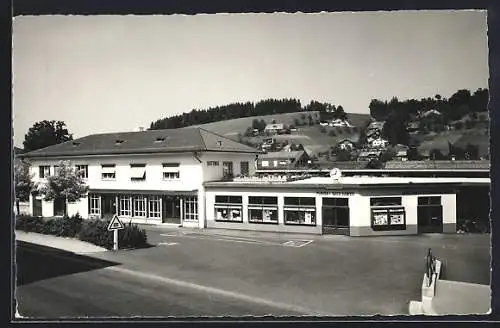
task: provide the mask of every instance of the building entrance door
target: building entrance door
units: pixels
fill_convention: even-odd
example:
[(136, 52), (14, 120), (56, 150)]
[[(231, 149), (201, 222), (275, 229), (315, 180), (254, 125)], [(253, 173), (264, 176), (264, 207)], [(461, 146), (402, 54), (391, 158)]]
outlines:
[(437, 196), (433, 196), (431, 197), (419, 197), (418, 200), (417, 217), (418, 215), (418, 233), (443, 233), (443, 214), (441, 202), (441, 197)]
[(181, 224), (181, 215), (180, 196), (163, 196), (163, 208), (162, 223), (168, 223)]
[(109, 218), (113, 217), (116, 212), (116, 197), (113, 195), (102, 195), (101, 198), (101, 206), (102, 206), (101, 210), (102, 212), (101, 217), (104, 218)]
[(34, 195), (32, 199), (33, 211), (33, 216), (37, 217), (41, 217), (42, 215), (42, 200), (40, 199), (36, 199)]
[(323, 234), (336, 234), (349, 235), (350, 227), (349, 209), (348, 202), (348, 198), (323, 198), (322, 217), (322, 228)]

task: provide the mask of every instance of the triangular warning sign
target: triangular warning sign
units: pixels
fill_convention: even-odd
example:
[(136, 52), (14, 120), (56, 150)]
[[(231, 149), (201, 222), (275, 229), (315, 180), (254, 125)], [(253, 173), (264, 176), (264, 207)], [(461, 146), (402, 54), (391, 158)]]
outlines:
[(124, 229), (124, 225), (123, 224), (119, 219), (117, 215), (115, 214), (109, 224), (107, 228), (109, 232), (110, 231)]

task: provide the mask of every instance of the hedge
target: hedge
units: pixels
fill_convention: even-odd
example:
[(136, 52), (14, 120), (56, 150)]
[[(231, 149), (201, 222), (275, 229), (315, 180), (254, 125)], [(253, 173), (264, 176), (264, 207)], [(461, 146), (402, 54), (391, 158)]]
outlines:
[[(78, 235), (80, 240), (88, 242), (110, 249), (113, 247), (113, 234), (107, 230), (109, 224), (109, 220), (91, 219), (93, 220), (85, 220), (81, 230)], [(141, 229), (135, 224), (129, 223), (125, 225), (125, 229), (119, 230), (118, 235), (118, 243), (120, 248), (143, 248), (148, 246), (147, 239), (147, 235), (145, 229)]]
[[(14, 229), (31, 232), (66, 237), (76, 237), (81, 240), (87, 242), (109, 249), (113, 249), (113, 233), (107, 230), (109, 224), (109, 220), (92, 219), (84, 220), (78, 215), (45, 219), (38, 217), (34, 217), (27, 215), (17, 215)], [(125, 229), (119, 231), (118, 237), (119, 247), (122, 249), (139, 248), (148, 247), (146, 230), (140, 228), (135, 224), (129, 223), (125, 225)]]

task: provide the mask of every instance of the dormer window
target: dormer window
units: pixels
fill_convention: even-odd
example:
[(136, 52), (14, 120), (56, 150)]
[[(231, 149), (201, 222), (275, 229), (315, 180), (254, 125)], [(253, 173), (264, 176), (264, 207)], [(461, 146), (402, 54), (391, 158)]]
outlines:
[(219, 147), (222, 147), (222, 141), (218, 140), (217, 143)]
[(116, 141), (115, 139), (115, 145), (120, 145), (125, 141), (121, 139), (117, 139)]
[(77, 141), (73, 141), (72, 144), (75, 148), (76, 147), (80, 145), (81, 143)]

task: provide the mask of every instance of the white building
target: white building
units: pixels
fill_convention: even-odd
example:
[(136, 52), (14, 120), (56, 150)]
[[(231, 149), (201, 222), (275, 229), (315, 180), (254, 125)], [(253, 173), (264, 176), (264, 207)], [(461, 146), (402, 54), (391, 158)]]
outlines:
[(351, 176), (347, 177), (311, 177), (305, 172), (295, 175), (286, 173), (276, 177), (258, 177), (253, 173), (260, 151), (200, 128), (119, 133), (95, 134), (21, 155), (30, 162), (36, 182), (40, 183), (53, 173), (61, 160), (68, 160), (82, 172), (89, 187), (88, 195), (76, 202), (67, 204), (43, 200), (41, 195), (34, 194), (30, 198), (30, 214), (38, 216), (49, 217), (61, 215), (66, 207), (69, 215), (78, 213), (85, 218), (92, 217), (105, 218), (116, 214), (126, 222), (160, 224), (164, 223), (199, 228), (216, 228), (321, 234), (326, 233), (339, 233), (353, 236), (411, 234), (423, 232), (456, 232), (458, 192), (464, 186), (486, 188), (490, 183), (490, 178), (444, 178)]
[(229, 178), (233, 176), (254, 174), (257, 150), (200, 128), (119, 133), (97, 134), (30, 152), (22, 156), (31, 163), (31, 171), (37, 183), (44, 182), (47, 176), (54, 173), (59, 161), (67, 160), (83, 172), (85, 180), (89, 187), (88, 196), (74, 203), (55, 202), (43, 200), (41, 195), (31, 195), (30, 200), (30, 213), (38, 216), (49, 217), (63, 214), (66, 205), (69, 216), (78, 213), (83, 217), (110, 217), (116, 213), (120, 218), (137, 223), (171, 223), (194, 227), (204, 228), (204, 182)]
[(285, 129), (285, 127), (283, 123), (274, 123), (272, 124), (267, 124), (264, 130), (264, 132), (267, 132), (272, 134), (276, 134), (281, 131)]
[(378, 235), (404, 235), (425, 232), (456, 233), (457, 200), (457, 188), (464, 185), (483, 186), (489, 184), (489, 178), (433, 178), (373, 177), (361, 176), (333, 178), (323, 177), (296, 178), (288, 180), (283, 176), (274, 178), (268, 177), (257, 178), (253, 177), (223, 182), (206, 182), (205, 186), (207, 227), (216, 228), (320, 234), (325, 233), (337, 233), (355, 236)]
[(389, 141), (382, 138), (378, 138), (373, 140), (372, 140), (370, 145), (374, 148), (387, 148)]

